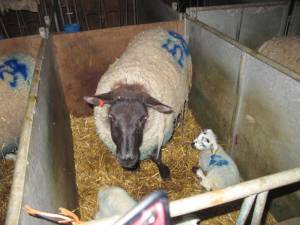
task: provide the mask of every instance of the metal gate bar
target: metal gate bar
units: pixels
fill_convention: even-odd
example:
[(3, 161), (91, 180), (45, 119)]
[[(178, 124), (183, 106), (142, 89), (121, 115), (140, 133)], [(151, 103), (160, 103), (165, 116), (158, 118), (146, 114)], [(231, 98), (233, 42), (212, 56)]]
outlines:
[(251, 224), (252, 225), (258, 225), (262, 222), (261, 221), (263, 214), (267, 198), (268, 194), (268, 191), (267, 191), (260, 193), (257, 197), (257, 198), (256, 202), (252, 219)]
[[(300, 167), (296, 168), (251, 180), (234, 185), (220, 190), (208, 192), (201, 194), (177, 200), (170, 202), (169, 208), (171, 217), (175, 217), (180, 216), (198, 211), (220, 205), (240, 199), (245, 198), (243, 205), (243, 215), (238, 217), (245, 220), (251, 208), (257, 193), (258, 195), (251, 225), (260, 224), (268, 193), (268, 191), (274, 189), (294, 183), (299, 182), (300, 180)], [(84, 223), (87, 225), (96, 225), (113, 224), (121, 215), (116, 215), (102, 220), (94, 220)], [(238, 224), (240, 220), (238, 218), (237, 223)]]
[(251, 195), (263, 192), (294, 183), (299, 182), (300, 180), (300, 167), (282, 172), (281, 172), (251, 180), (220, 190), (205, 193), (173, 201), (170, 204), (170, 213), (172, 217), (179, 216), (198, 211), (204, 209), (223, 204), (229, 202), (244, 198)]
[(255, 194), (256, 195), (252, 195), (244, 199), (244, 200), (241, 207), (240, 213), (237, 219), (236, 225), (244, 225), (247, 219), (251, 209), (255, 200), (257, 195)]

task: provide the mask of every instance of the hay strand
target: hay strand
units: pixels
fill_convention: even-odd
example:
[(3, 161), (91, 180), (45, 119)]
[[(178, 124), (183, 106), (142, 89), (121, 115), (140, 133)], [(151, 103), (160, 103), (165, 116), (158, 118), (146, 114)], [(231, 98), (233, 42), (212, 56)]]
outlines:
[(4, 224), (7, 209), (8, 205), (10, 190), (12, 184), (13, 176), (14, 164), (15, 162), (11, 160), (0, 160), (0, 224)]

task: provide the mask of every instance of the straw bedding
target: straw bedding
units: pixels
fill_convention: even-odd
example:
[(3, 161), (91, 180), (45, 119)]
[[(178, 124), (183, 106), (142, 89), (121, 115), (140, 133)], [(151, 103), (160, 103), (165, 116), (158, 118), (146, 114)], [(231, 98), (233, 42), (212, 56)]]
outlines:
[[(157, 168), (154, 163), (149, 160), (142, 161), (139, 170), (135, 172), (125, 171), (117, 162), (115, 157), (99, 139), (97, 135), (93, 117), (78, 118), (71, 116), (71, 123), (74, 141), (75, 161), (77, 185), (78, 186), (80, 210), (82, 220), (90, 220), (97, 211), (97, 192), (102, 185), (115, 185), (123, 188), (133, 197), (138, 200), (155, 190), (162, 188), (168, 193), (170, 200), (173, 200), (204, 192), (204, 189), (199, 185), (196, 177), (191, 171), (192, 166), (196, 165), (198, 161), (199, 153), (190, 147), (191, 141), (198, 135), (201, 130), (190, 110), (188, 110), (185, 117), (183, 137), (181, 131), (180, 126), (178, 126), (171, 141), (164, 147), (162, 155), (164, 161), (169, 167), (171, 171), (171, 180), (166, 181), (162, 181)], [(238, 214), (235, 205), (222, 210), (216, 209), (214, 213), (215, 217), (202, 222), (203, 225), (233, 224)], [(275, 219), (269, 218), (267, 224), (271, 225), (275, 224)], [(205, 216), (201, 217), (211, 217), (211, 215)], [(227, 212), (234, 211), (231, 213)]]
[(181, 137), (179, 129), (177, 129), (171, 142), (167, 144), (163, 151), (162, 157), (164, 162), (168, 165), (171, 171), (171, 180), (164, 182), (161, 179), (157, 168), (155, 164), (149, 160), (142, 161), (140, 167), (139, 171), (133, 172), (124, 170), (118, 163), (115, 156), (111, 153), (99, 139), (97, 135), (93, 117), (81, 118), (71, 117), (71, 124), (73, 133), (75, 157), (76, 175), (79, 193), (80, 208), (81, 214), (84, 219), (89, 219), (94, 215), (97, 209), (97, 193), (99, 188), (103, 185), (114, 185), (122, 187), (132, 196), (136, 199), (140, 199), (152, 191), (162, 188), (166, 190), (172, 200), (198, 193), (203, 191), (197, 183), (197, 179), (191, 172), (192, 166), (197, 164), (198, 157), (197, 151), (190, 150), (190, 142), (201, 130), (195, 121), (190, 112), (187, 115), (188, 123), (185, 128), (183, 140)]
[(0, 224), (4, 224), (7, 208), (8, 204), (10, 189), (12, 183), (13, 177), (14, 164), (15, 162), (11, 160), (0, 160)]

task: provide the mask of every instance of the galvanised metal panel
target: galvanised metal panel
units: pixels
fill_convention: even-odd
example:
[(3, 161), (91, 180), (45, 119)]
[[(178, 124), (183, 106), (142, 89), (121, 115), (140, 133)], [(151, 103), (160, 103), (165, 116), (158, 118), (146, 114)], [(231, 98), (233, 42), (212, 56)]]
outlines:
[[(27, 177), (24, 190), (24, 202), (41, 209), (52, 212), (57, 210), (58, 206), (73, 209), (78, 208), (77, 199), (77, 194), (75, 178), (75, 171), (71, 130), (69, 122), (69, 118), (62, 93), (62, 88), (59, 83), (57, 75), (54, 69), (54, 59), (50, 47), (46, 50), (44, 62), (42, 66), (40, 83), (36, 109), (33, 122), (33, 127), (31, 137), (30, 150), (28, 159), (29, 163), (27, 173)], [(44, 221), (31, 217), (23, 213), (20, 220), (22, 224), (49, 224)]]
[(179, 18), (179, 13), (171, 8), (170, 6), (163, 2), (159, 0), (150, 0), (152, 1), (146, 0), (141, 0), (137, 1), (138, 5), (137, 9), (138, 11), (138, 23), (142, 24), (145, 23), (149, 23), (165, 21), (178, 20)]
[(238, 8), (224, 9), (220, 7), (195, 7), (193, 8), (187, 8), (186, 12), (191, 18), (196, 19), (212, 27), (234, 39), (236, 39), (239, 31), (241, 17), (241, 13), (242, 9)]
[[(68, 114), (65, 106), (64, 99), (54, 68), (54, 59), (51, 49), (51, 42), (46, 43), (44, 39), (42, 54), (38, 61), (42, 64), (37, 71), (40, 75), (34, 77), (35, 81), (33, 83), (34, 89), (38, 92), (34, 94), (32, 91), (28, 101), (34, 102), (34, 108), (28, 108), (24, 124), (32, 122), (32, 126), (28, 127), (25, 124), (21, 140), (22, 143), (22, 138), (29, 142), (29, 149), (22, 149), (21, 157), (18, 153), (17, 170), (14, 176), (14, 184), (12, 191), (16, 201), (10, 203), (6, 225), (49, 224), (49, 222), (29, 216), (22, 208), (26, 204), (39, 209), (52, 212), (57, 211), (58, 207), (63, 207), (71, 209), (77, 208), (77, 195), (75, 179), (75, 172), (71, 133)], [(15, 182), (19, 177), (23, 177), (25, 173), (25, 180), (22, 182)], [(19, 170), (20, 164), (25, 170)]]
[(243, 44), (253, 49), (257, 48), (265, 42), (275, 36), (282, 36), (283, 34), (286, 23), (287, 13), (288, 8), (286, 3), (282, 5), (274, 5), (262, 6), (250, 7), (244, 8), (243, 12), (239, 38), (238, 41)]
[(268, 40), (275, 36), (282, 36), (286, 27), (288, 8), (288, 2), (278, 1), (278, 2), (250, 4), (233, 5), (210, 7), (204, 7), (188, 8), (187, 13), (191, 18), (196, 19), (212, 27), (245, 45), (250, 48), (255, 49)]
[(218, 134), (221, 144), (228, 144), (231, 139), (232, 132), (231, 131), (233, 115), (237, 97), (236, 92), (241, 56), (241, 50), (235, 47), (228, 42), (200, 26), (195, 22), (187, 20), (186, 24), (187, 33), (189, 44), (189, 48), (191, 52), (193, 65), (193, 79), (190, 103), (198, 121), (200, 121), (202, 128), (211, 128)]
[(289, 27), (288, 34), (289, 36), (300, 35), (300, 0), (299, 0), (297, 1), (296, 1), (291, 18), (290, 24)]
[[(242, 175), (246, 179), (251, 179), (277, 172), (297, 167), (300, 165), (300, 140), (299, 136), (300, 130), (300, 119), (299, 115), (300, 109), (300, 83), (295, 76), (293, 77), (287, 75), (279, 70), (272, 67), (268, 60), (264, 62), (249, 54), (245, 54), (242, 65), (242, 70), (240, 78), (240, 94), (239, 107), (236, 120), (236, 125), (233, 138), (235, 140), (233, 144), (232, 151), (233, 155)], [(299, 216), (300, 198), (300, 192), (298, 194), (284, 200), (290, 207), (282, 207), (282, 202), (276, 205), (274, 209), (275, 214), (282, 219), (292, 216)], [(285, 210), (284, 214), (282, 210)]]

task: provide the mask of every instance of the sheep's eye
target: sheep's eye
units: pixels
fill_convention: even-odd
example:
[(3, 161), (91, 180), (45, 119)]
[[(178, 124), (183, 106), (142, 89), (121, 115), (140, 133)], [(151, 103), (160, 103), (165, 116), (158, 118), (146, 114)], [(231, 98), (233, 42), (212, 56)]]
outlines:
[(208, 139), (205, 140), (209, 143), (210, 143), (210, 140)]

